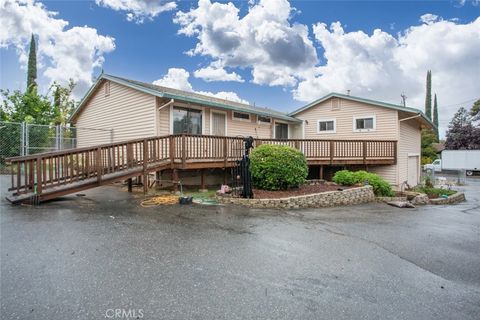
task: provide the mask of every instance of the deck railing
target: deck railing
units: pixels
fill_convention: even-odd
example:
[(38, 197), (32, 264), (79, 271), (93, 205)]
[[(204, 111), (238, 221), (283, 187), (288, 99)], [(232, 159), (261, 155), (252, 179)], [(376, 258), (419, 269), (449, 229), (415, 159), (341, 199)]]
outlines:
[[(244, 152), (244, 145), (242, 137), (233, 137), (198, 135), (168, 135), (81, 148), (11, 158), (7, 159), (12, 169), (10, 191), (14, 191), (15, 195), (30, 193), (41, 194), (45, 190), (63, 186), (72, 183), (84, 181), (93, 181), (100, 185), (103, 180), (115, 175), (119, 179), (128, 175), (141, 175), (153, 171), (169, 168), (187, 169), (198, 163), (222, 163), (226, 168), (236, 160), (241, 158)], [(341, 140), (293, 139), (284, 140), (270, 139), (255, 139), (254, 146), (258, 146), (262, 144), (275, 144), (288, 145), (302, 151), (309, 162), (322, 161), (332, 164), (339, 163), (367, 163), (378, 160), (396, 163), (396, 141), (385, 141), (357, 140), (353, 141)]]

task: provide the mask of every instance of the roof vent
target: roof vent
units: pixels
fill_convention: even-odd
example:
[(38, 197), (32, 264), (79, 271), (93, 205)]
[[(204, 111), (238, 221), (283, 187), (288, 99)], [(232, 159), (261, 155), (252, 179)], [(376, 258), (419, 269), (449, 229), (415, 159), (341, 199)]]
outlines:
[(347, 96), (350, 96), (350, 91), (352, 90), (348, 89), (347, 92)]

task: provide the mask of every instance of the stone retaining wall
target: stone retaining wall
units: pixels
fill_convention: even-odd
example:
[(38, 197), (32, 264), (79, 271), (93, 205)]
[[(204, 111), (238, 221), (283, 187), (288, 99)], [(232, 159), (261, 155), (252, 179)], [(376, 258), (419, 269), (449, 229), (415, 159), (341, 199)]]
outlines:
[(253, 208), (310, 208), (329, 207), (341, 205), (351, 205), (375, 201), (375, 198), (372, 186), (364, 186), (356, 188), (346, 189), (342, 191), (331, 191), (320, 193), (276, 199), (250, 199), (236, 198), (225, 196), (217, 196), (218, 203), (229, 204), (241, 205)]
[(434, 205), (453, 204), (465, 201), (465, 194), (461, 192), (458, 192), (452, 195), (447, 198), (442, 198), (430, 199), (429, 203)]

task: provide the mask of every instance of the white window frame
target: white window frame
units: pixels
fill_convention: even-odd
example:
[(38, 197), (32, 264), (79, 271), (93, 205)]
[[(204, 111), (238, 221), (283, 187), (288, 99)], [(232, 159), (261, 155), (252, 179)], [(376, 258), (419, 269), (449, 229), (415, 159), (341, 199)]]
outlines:
[[(366, 132), (371, 132), (376, 131), (376, 115), (374, 114), (370, 115), (354, 116), (353, 119), (353, 132), (361, 132), (359, 133)], [(367, 118), (372, 118), (373, 120), (373, 128), (371, 129), (357, 129), (356, 127), (356, 123), (357, 119), (369, 119)]]
[(222, 114), (226, 115), (225, 116), (225, 136), (228, 136), (228, 122), (227, 118), (228, 116), (227, 112), (218, 110), (210, 109), (209, 130), (210, 135), (213, 135), (213, 125), (212, 127), (213, 120), (212, 122), (213, 117), (213, 113)]
[[(268, 126), (272, 125), (273, 121), (273, 118), (268, 116), (261, 116), (257, 115), (257, 124), (264, 125), (268, 125)], [(270, 122), (264, 122), (259, 120), (259, 117), (265, 117), (270, 118)]]
[(170, 116), (170, 134), (174, 135), (173, 134), (173, 111), (175, 107), (179, 108), (183, 108), (199, 110), (201, 111), (202, 120), (201, 129), (201, 135), (205, 135), (205, 121), (206, 123), (205, 115), (205, 109), (202, 107), (185, 104), (179, 103), (175, 103), (170, 106), (170, 113), (169, 118)]
[[(336, 133), (336, 118), (331, 118), (329, 119), (318, 119), (317, 122), (317, 134), (323, 134)], [(320, 128), (320, 122), (333, 122), (334, 129), (333, 130), (321, 131)]]
[[(236, 111), (232, 111), (232, 120), (235, 121), (247, 122), (251, 122), (251, 114), (246, 112)], [(248, 115), (249, 117), (248, 119), (238, 118), (234, 116), (235, 113), (239, 113)]]

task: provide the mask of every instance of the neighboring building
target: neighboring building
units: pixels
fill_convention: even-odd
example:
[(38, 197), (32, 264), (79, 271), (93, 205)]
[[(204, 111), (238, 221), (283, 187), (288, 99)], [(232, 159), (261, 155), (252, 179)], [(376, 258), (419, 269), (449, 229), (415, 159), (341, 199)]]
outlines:
[[(420, 172), (420, 151), (421, 128), (433, 126), (423, 113), (415, 109), (336, 93), (332, 93), (289, 114), (239, 103), (103, 74), (102, 74), (79, 105), (71, 120), (77, 127), (113, 129), (113, 142), (152, 136), (184, 133), (206, 135), (233, 136), (251, 136), (262, 139), (299, 139), (397, 141), (396, 164), (384, 165), (368, 165), (368, 170), (378, 173), (399, 189), (404, 181), (413, 186), (419, 182)], [(78, 147), (89, 146), (109, 142), (86, 131), (79, 130)]]

